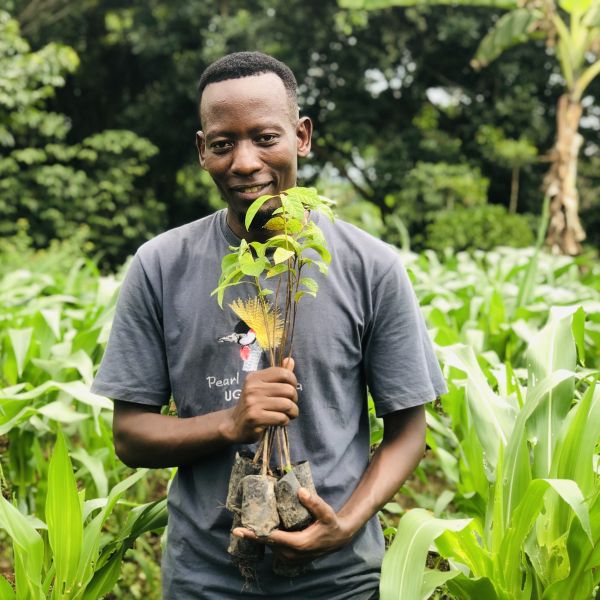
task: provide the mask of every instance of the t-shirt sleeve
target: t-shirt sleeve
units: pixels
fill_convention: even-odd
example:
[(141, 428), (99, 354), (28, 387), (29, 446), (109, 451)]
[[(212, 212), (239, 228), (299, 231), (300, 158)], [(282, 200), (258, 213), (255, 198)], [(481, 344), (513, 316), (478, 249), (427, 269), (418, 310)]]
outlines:
[(171, 392), (166, 354), (160, 299), (145, 270), (138, 254), (133, 259), (120, 291), (115, 315), (106, 350), (92, 388), (94, 392), (114, 399), (148, 405), (160, 406), (169, 402)]
[(378, 283), (373, 293), (373, 312), (365, 343), (365, 362), (367, 382), (374, 401), (377, 416), (429, 402), (447, 391), (446, 385), (434, 352), (418, 302), (406, 271), (398, 258)]

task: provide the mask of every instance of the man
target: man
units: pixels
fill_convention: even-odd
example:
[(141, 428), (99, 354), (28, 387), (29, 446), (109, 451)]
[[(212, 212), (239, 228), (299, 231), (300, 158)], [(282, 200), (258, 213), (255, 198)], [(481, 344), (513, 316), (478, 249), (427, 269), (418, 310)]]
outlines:
[[(295, 330), (294, 357), (282, 368), (265, 368), (265, 360), (249, 362), (252, 336), (230, 309), (222, 311), (210, 294), (219, 277), (221, 257), (243, 240), (263, 240), (268, 233), (258, 225), (247, 232), (243, 217), (253, 200), (264, 194), (275, 194), (296, 185), (297, 159), (310, 153), (312, 122), (298, 114), (295, 78), (287, 66), (260, 53), (238, 53), (222, 58), (207, 69), (199, 82), (201, 130), (197, 135), (200, 165), (210, 173), (228, 208), (157, 237), (138, 249), (122, 288), (108, 347), (93, 390), (115, 399), (114, 443), (121, 460), (132, 466), (179, 467), (169, 493), (169, 533), (163, 565), (163, 597), (169, 600), (261, 598), (376, 599), (384, 541), (375, 515), (411, 473), (423, 454), (425, 426), (423, 405), (446, 390), (409, 281), (393, 249), (348, 224), (315, 218), (323, 231), (333, 257), (329, 275), (319, 279), (319, 297), (301, 301)], [(267, 425), (288, 424), (293, 460), (310, 460), (318, 496), (301, 489), (298, 496), (315, 517), (315, 522), (302, 532), (274, 532), (267, 540), (267, 559), (257, 567), (257, 584), (248, 589), (227, 555), (231, 515), (223, 509), (234, 452), (256, 441)], [(384, 440), (369, 463), (368, 385), (385, 426)], [(291, 580), (274, 575), (270, 567), (275, 552), (289, 561), (312, 561), (309, 572)], [(227, 290), (224, 305), (251, 293), (251, 286)], [(178, 408), (178, 419), (159, 414), (172, 395)], [(264, 223), (278, 204), (268, 201), (257, 220)], [(251, 531), (239, 527), (234, 534), (254, 539)]]

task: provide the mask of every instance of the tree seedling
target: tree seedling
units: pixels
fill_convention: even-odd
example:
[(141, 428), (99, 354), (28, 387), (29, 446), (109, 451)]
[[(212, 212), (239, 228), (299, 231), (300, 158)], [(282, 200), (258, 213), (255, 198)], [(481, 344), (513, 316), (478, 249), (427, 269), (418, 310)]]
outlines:
[[(312, 188), (294, 187), (275, 196), (263, 195), (249, 206), (244, 223), (248, 230), (266, 202), (278, 199), (279, 205), (262, 227), (272, 234), (263, 242), (242, 240), (238, 247), (230, 247), (231, 252), (223, 257), (218, 287), (212, 292), (222, 309), (225, 291), (231, 287), (248, 283), (255, 288), (255, 296), (233, 301), (228, 307), (254, 332), (259, 348), (267, 354), (270, 366), (283, 366), (285, 358), (291, 358), (298, 305), (305, 295), (316, 297), (319, 287), (317, 280), (305, 274), (310, 269), (326, 276), (331, 259), (323, 233), (311, 218), (311, 213), (318, 211), (333, 220), (331, 201), (321, 196)], [(311, 522), (312, 516), (298, 500), (297, 493), (300, 486), (315, 491), (308, 461), (292, 464), (287, 426), (277, 426), (264, 429), (253, 458), (237, 455), (232, 469), (226, 505), (235, 515), (235, 521), (254, 531), (258, 536), (266, 536), (278, 527), (288, 530), (304, 529)], [(250, 558), (248, 548), (241, 549), (233, 540), (228, 551), (246, 579), (261, 556), (257, 553)], [(282, 575), (294, 576), (299, 573), (297, 568), (287, 570), (286, 565), (278, 563), (276, 572)]]

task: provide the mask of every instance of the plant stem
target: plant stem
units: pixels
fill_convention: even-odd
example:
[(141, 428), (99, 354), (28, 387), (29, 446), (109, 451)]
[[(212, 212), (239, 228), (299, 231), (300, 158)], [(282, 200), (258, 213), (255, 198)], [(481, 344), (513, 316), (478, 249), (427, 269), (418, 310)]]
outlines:
[(269, 462), (269, 454), (268, 452), (270, 427), (265, 430), (264, 437), (264, 442), (262, 450), (262, 456), (261, 475), (266, 476), (267, 474), (267, 470)]
[(277, 426), (275, 432), (276, 432), (277, 446), (278, 450), (279, 464), (282, 471), (283, 471), (285, 466), (283, 452), (283, 444), (284, 446), (283, 438), (283, 434), (281, 430), (281, 427)]
[[(290, 358), (292, 354), (293, 342), (294, 332), (296, 319), (297, 309), (297, 304), (295, 301), (293, 304), (293, 311), (292, 324), (291, 328), (289, 349), (288, 358)], [(299, 286), (301, 270), (302, 270), (302, 265), (298, 266), (297, 278), (295, 283), (294, 298), (297, 293)]]
[(261, 456), (265, 442), (265, 429), (261, 435), (258, 446), (253, 459), (253, 464), (257, 464), (260, 456)]
[[(276, 289), (274, 306), (276, 310), (279, 308), (279, 296), (282, 278), (280, 274), (278, 281)], [(275, 317), (273, 324), (273, 346), (275, 346), (276, 342), (277, 319)], [(276, 362), (277, 366), (282, 364), (282, 360)], [(275, 357), (277, 357), (278, 348), (275, 348)], [(282, 332), (282, 340), (283, 338), (283, 330)], [(284, 327), (285, 329), (285, 322)]]
[(280, 348), (280, 353), (279, 364), (283, 365), (283, 359), (286, 354), (286, 349), (290, 326), (290, 316), (292, 301), (292, 283), (291, 283), (293, 267), (291, 263), (291, 259), (288, 259), (287, 279), (286, 290), (286, 299), (284, 315), (284, 326)]
[(284, 444), (283, 444), (286, 461), (286, 466), (291, 470), (292, 466), (291, 464), (290, 453), (289, 440), (287, 426), (282, 427), (283, 432)]
[[(258, 296), (261, 307), (265, 329), (267, 337), (267, 343), (269, 347), (269, 351), (271, 366), (275, 366), (275, 362), (274, 345), (275, 340), (271, 341), (269, 333), (268, 318), (265, 301), (263, 296), (261, 295), (262, 289), (260, 285), (259, 278), (255, 276), (256, 284), (259, 290), (259, 294)], [(276, 317), (274, 320), (276, 321)]]

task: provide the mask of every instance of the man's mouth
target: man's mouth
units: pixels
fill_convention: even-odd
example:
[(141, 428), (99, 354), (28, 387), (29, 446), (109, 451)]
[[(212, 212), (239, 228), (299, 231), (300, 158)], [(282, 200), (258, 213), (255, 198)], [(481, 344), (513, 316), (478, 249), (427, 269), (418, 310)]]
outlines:
[(260, 192), (269, 186), (271, 182), (265, 182), (267, 183), (262, 183), (251, 185), (244, 185), (232, 186), (232, 190), (239, 193), (248, 194), (254, 194)]

